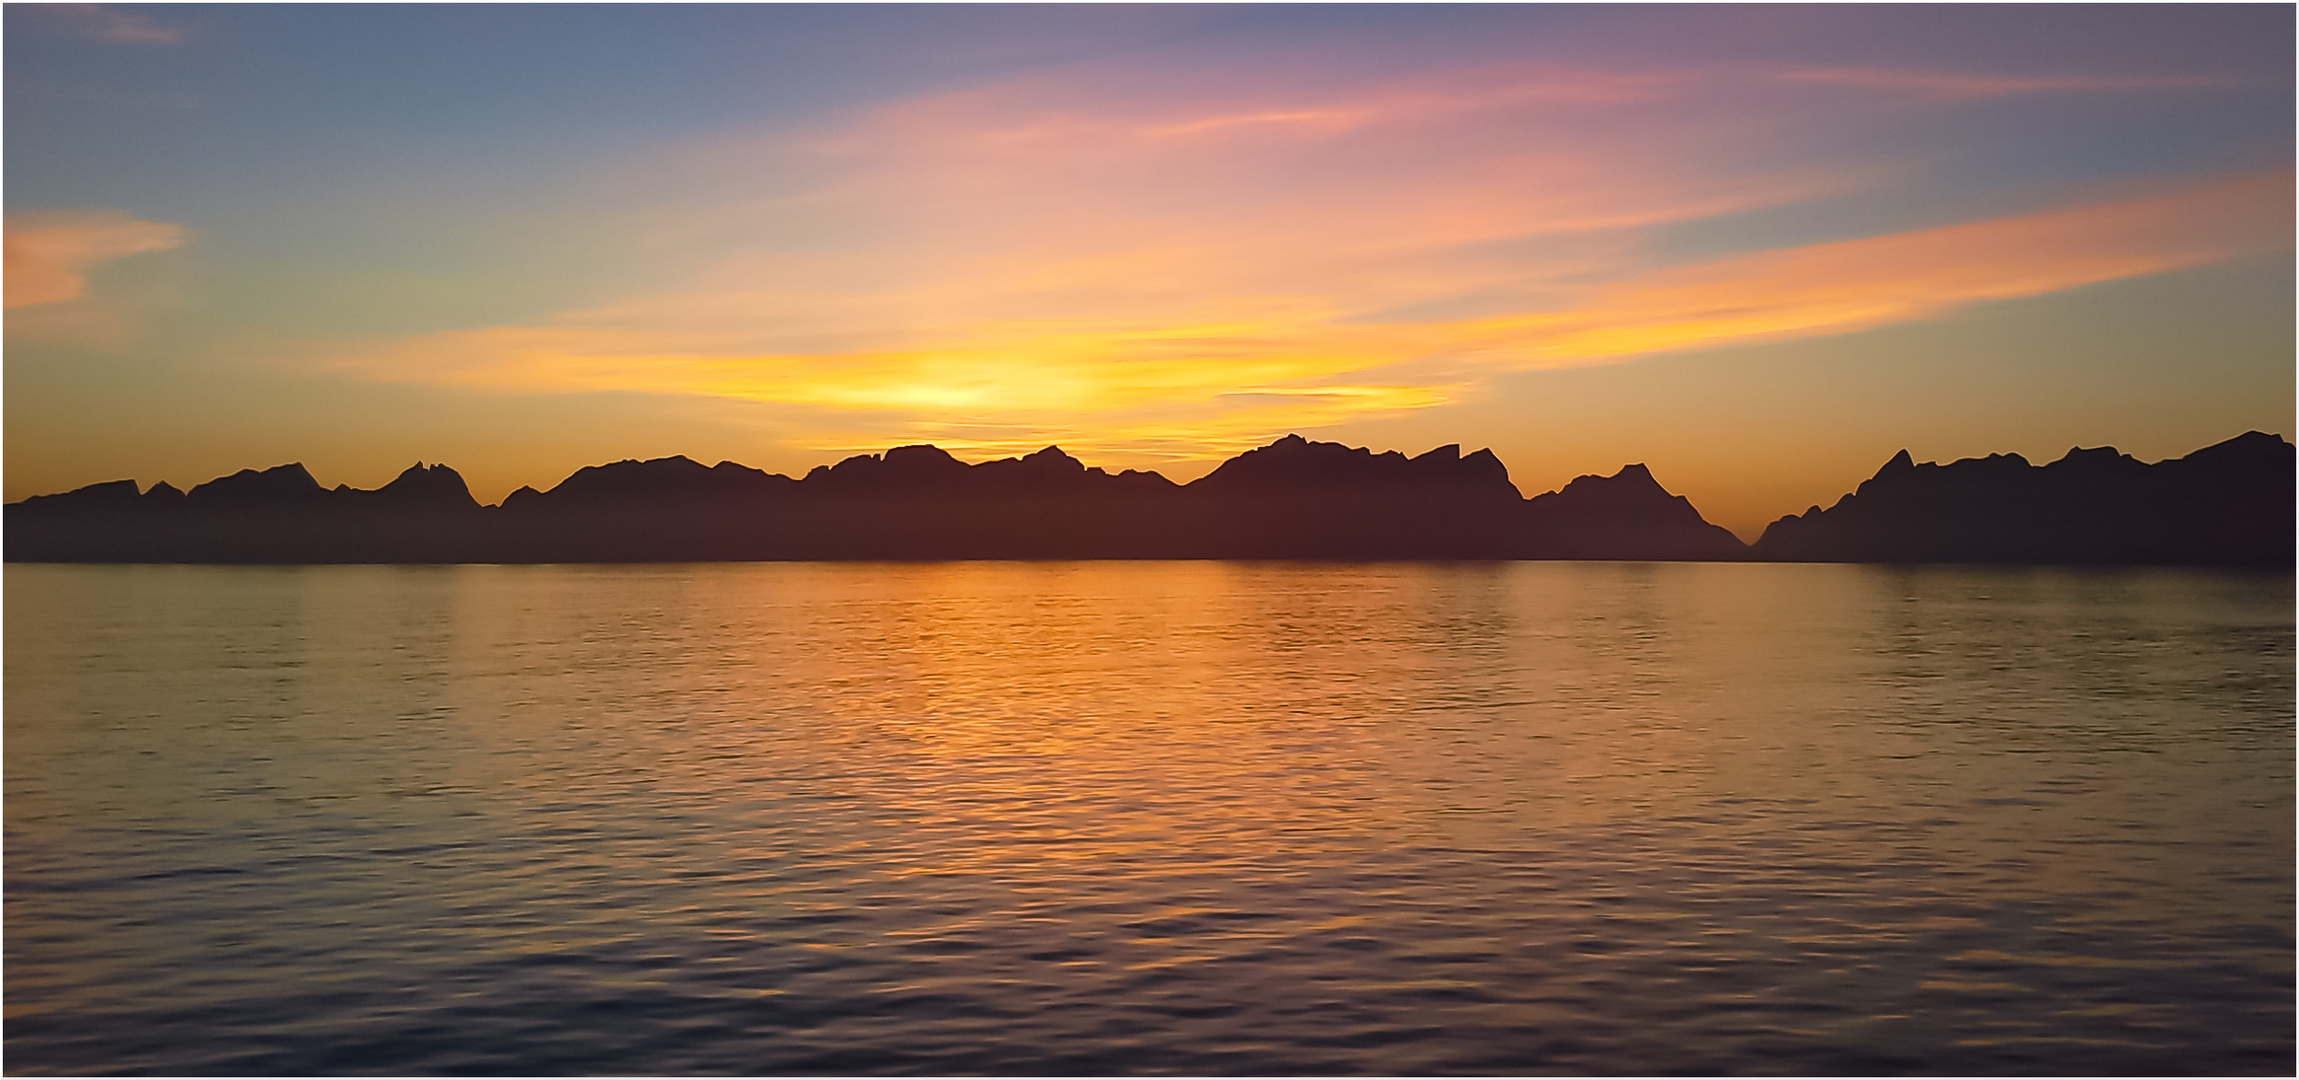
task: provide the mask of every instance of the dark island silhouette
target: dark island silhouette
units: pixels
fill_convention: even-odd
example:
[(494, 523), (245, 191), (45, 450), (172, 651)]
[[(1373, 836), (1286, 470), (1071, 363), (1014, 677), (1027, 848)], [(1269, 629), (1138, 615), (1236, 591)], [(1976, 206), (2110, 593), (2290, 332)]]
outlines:
[(1411, 457), (1289, 436), (1232, 458), (1196, 481), (1180, 485), (1154, 472), (1092, 469), (1057, 448), (970, 465), (931, 445), (904, 446), (819, 467), (796, 479), (724, 461), (710, 467), (680, 456), (585, 467), (546, 492), (522, 486), (496, 507), (478, 504), (453, 468), (419, 463), (376, 491), (321, 486), (300, 463), (240, 472), (181, 491), (163, 482), (143, 491), (127, 479), (29, 499), (5, 507), (5, 556), (9, 561), (252, 563), (602, 562), (939, 559), (1728, 560), (2289, 565), (2292, 559), (2294, 452), (2282, 438), (2254, 432), (2176, 460), (2148, 466), (2109, 449), (2079, 451), (2040, 469), (2013, 455), (1919, 467), (1903, 452), (1834, 507), (1778, 520), (1752, 548), (1709, 521), (1639, 464), (1526, 499), (1489, 449), (1463, 454), (1456, 444)]
[(1857, 489), (1826, 510), (1817, 506), (1773, 522), (1750, 549), (1756, 558), (1784, 561), (2223, 565), (2291, 565), (2294, 555), (2294, 446), (2278, 436), (2252, 431), (2181, 457), (2149, 465), (2108, 447), (2071, 450), (2058, 461), (2036, 467), (2014, 453), (1942, 464), (1916, 464), (1904, 449)]

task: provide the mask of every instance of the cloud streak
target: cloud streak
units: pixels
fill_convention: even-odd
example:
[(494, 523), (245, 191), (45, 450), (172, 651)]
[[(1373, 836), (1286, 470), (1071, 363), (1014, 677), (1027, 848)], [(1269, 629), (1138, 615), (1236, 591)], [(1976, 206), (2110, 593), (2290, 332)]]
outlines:
[(96, 264), (134, 254), (170, 249), (183, 243), (184, 231), (181, 225), (141, 220), (115, 210), (8, 215), (4, 233), (5, 306), (11, 308), (75, 300), (86, 294), (89, 273)]
[[(934, 327), (928, 347), (863, 351), (763, 354), (734, 351), (735, 340), (677, 325), (634, 326), (631, 310), (547, 327), (495, 328), (423, 338), (345, 361), (369, 376), (524, 391), (632, 391), (734, 398), (874, 416), (880, 431), (915, 433), (971, 423), (1057, 434), (1081, 450), (1155, 457), (1181, 446), (1223, 451), (1253, 444), (1274, 429), (1318, 426), (1367, 415), (1459, 401), (1492, 372), (1621, 362), (1657, 353), (1837, 334), (1945, 314), (1964, 306), (2186, 268), (2271, 249), (2289, 234), (2291, 176), (2277, 172), (2202, 185), (2155, 197), (1750, 255), (1643, 273), (1579, 288), (1552, 310), (1484, 319), (1372, 323), (1349, 321), (1343, 309), (1294, 301), (1230, 299), (1188, 312), (1164, 308), (1123, 317), (986, 320)], [(1004, 452), (1045, 440), (1034, 435), (969, 447)], [(2279, 232), (2259, 229), (2281, 216)]]
[(1274, 433), (1465, 400), (1496, 372), (1616, 363), (1658, 353), (1847, 333), (2011, 299), (2211, 263), (2289, 246), (2293, 182), (2289, 171), (2193, 181), (2143, 197), (2046, 205), (2018, 214), (1675, 262), (1655, 250), (1655, 229), (1868, 191), (1909, 167), (1886, 154), (1797, 154), (1788, 142), (1809, 117), (1858, 118), (1855, 97), (1955, 101), (2022, 94), (2209, 89), (2191, 81), (1992, 76), (1882, 68), (1717, 67), (1627, 72), (1553, 67), (1492, 67), (1366, 86), (1317, 87), (1284, 72), (1232, 73), (1198, 81), (1058, 74), (896, 103), (829, 128), (698, 148), (711, 176), (812, 176), (812, 187), (764, 199), (724, 188), (651, 220), (668, 235), (720, 237), (725, 253), (677, 287), (535, 322), (430, 335), (337, 353), (327, 366), (367, 377), (523, 392), (633, 391), (769, 402), (817, 411), (821, 450), (927, 437), (976, 452), (1007, 452), (1053, 441), (1112, 460), (1200, 457), (1248, 446)]
[(2288, 247), (2292, 224), (2293, 175), (2281, 170), (2198, 185), (2160, 196), (1753, 255), (1667, 271), (1592, 289), (1571, 311), (1485, 321), (1477, 328), (1492, 341), (1519, 347), (1525, 366), (1546, 367), (1619, 360), (1661, 351), (1849, 332), (1895, 322), (1934, 317), (1970, 303), (2038, 295), (2113, 280), (2188, 268)]

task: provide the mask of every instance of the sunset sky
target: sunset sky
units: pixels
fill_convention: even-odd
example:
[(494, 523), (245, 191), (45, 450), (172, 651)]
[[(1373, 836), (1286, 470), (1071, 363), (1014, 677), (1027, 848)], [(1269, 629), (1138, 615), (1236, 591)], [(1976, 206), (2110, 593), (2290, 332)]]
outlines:
[(1903, 447), (1921, 460), (2111, 444), (2150, 461), (2255, 429), (2294, 433), (2294, 9), (2288, 5), (2071, 7), (1271, 7), (9, 6), (5, 9), (6, 498), (126, 477), (186, 486), (241, 468), (302, 460), (323, 483), (375, 487), (418, 459), (458, 467), (484, 502), (598, 462), (678, 454), (787, 472), (902, 443), (934, 442), (972, 461), (1058, 444), (1093, 465), (1157, 468), (1180, 481), (1288, 432), (1380, 449), (1493, 448), (1528, 496), (1633, 461), (1747, 539), (1773, 518), (1835, 499)]

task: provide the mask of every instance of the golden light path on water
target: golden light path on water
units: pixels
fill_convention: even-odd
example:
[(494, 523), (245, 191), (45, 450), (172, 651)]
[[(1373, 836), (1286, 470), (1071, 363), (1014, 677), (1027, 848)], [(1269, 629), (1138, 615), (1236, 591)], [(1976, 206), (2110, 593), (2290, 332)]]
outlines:
[(2289, 574), (1630, 564), (984, 564), (247, 568), (10, 566), (7, 581), (7, 1051), (12, 1071), (1061, 1072), (2276, 1071), (2291, 1055), (2292, 598)]

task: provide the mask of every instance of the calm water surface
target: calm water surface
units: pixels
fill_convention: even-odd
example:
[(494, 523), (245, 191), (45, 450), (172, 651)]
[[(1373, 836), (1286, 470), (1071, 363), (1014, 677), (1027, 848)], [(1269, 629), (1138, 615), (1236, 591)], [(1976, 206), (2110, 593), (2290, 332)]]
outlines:
[(2294, 594), (2291, 575), (1739, 565), (1337, 565), (1039, 564), (243, 568), (10, 566), (5, 569), (5, 1065), (9, 1072), (1037, 1073), (2291, 1072), (2293, 1061)]

